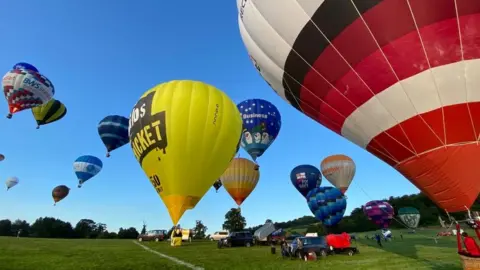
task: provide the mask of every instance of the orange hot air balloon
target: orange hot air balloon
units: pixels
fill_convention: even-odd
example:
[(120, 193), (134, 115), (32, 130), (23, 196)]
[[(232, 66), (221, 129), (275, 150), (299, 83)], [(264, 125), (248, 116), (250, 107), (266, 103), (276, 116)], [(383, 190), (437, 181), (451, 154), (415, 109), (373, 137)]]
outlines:
[(240, 33), (250, 57), (258, 71), (276, 93), (302, 113), (370, 152), (400, 172), (441, 208), (449, 212), (458, 212), (470, 207), (479, 195), (478, 170), (480, 162), (480, 41), (480, 1), (466, 0), (455, 0), (311, 1), (284, 0), (280, 6), (273, 1), (253, 0), (237, 0)]
[(236, 158), (231, 161), (229, 166), (220, 178), (221, 181), (224, 187), (234, 200), (239, 207), (243, 202), (250, 194), (254, 189), (259, 181), (260, 175), (259, 169), (258, 165), (251, 161), (247, 159), (243, 158)]
[(355, 164), (351, 158), (347, 156), (343, 155), (333, 155), (326, 158), (322, 161), (320, 165), (323, 176), (333, 185), (337, 188), (341, 190), (344, 195), (352, 181), (355, 174), (356, 168)]

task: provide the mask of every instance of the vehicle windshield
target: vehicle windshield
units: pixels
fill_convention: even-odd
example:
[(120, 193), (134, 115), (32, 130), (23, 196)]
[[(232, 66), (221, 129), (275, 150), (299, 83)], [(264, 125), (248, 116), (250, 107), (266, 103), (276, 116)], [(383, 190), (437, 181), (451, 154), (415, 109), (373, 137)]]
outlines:
[(220, 232), (219, 235), (228, 235), (228, 233), (226, 232)]

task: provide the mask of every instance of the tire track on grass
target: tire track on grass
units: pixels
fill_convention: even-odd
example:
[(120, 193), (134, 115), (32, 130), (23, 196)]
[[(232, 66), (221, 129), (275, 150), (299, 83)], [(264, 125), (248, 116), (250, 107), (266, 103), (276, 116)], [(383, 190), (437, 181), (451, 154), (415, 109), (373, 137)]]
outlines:
[(141, 247), (145, 250), (157, 255), (158, 256), (167, 259), (180, 265), (182, 265), (191, 269), (198, 270), (204, 270), (204, 268), (196, 266), (192, 264), (186, 262), (179, 259), (162, 253), (154, 250), (135, 241), (131, 241), (135, 244)]

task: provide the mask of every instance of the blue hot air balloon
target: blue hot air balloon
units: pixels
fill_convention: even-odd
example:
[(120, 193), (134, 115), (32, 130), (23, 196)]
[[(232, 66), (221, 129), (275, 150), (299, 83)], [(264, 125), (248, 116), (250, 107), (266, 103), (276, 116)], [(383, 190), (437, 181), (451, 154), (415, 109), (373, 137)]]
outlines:
[(311, 190), (307, 195), (308, 206), (317, 219), (322, 222), (326, 226), (333, 226), (339, 223), (343, 217), (347, 206), (346, 198), (340, 190), (336, 188), (332, 187), (318, 187)]
[(129, 128), (129, 119), (125, 117), (117, 115), (110, 115), (101, 120), (98, 125), (98, 132), (100, 136), (102, 141), (107, 149), (107, 157), (110, 157), (110, 152), (128, 143), (129, 141), (128, 126)]
[(295, 188), (305, 197), (309, 191), (315, 188), (320, 186), (322, 180), (322, 176), (318, 168), (314, 166), (310, 165), (299, 165), (292, 170), (290, 176), (291, 181)]
[(241, 145), (245, 151), (247, 151), (254, 161), (263, 154), (273, 142), (279, 133), (281, 126), (281, 116), (277, 108), (268, 101), (260, 99), (250, 99), (242, 102), (237, 105), (243, 121), (243, 134), (241, 140)]
[(103, 165), (102, 161), (98, 158), (94, 156), (88, 155), (78, 157), (73, 164), (74, 171), (77, 177), (79, 182), (78, 187), (80, 188), (84, 182), (88, 181), (90, 179), (96, 175), (100, 172), (103, 166)]
[(37, 68), (34, 66), (28, 63), (22, 62), (20, 62), (18, 63), (13, 66), (13, 69), (26, 70), (30, 70), (32, 71), (39, 72)]

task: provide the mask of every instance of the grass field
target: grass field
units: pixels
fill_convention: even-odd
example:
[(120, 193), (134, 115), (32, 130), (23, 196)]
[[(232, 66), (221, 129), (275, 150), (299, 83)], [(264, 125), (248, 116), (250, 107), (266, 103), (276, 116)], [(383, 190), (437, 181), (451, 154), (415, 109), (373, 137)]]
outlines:
[[(204, 269), (352, 269), (420, 269), (451, 270), (462, 269), (456, 250), (456, 243), (454, 237), (439, 239), (437, 244), (426, 236), (433, 236), (435, 231), (420, 231), (415, 235), (404, 234), (404, 241), (397, 239), (391, 242), (384, 243), (383, 249), (377, 246), (375, 241), (363, 239), (364, 233), (359, 234), (358, 247), (361, 253), (350, 257), (343, 255), (335, 255), (313, 262), (282, 259), (279, 254), (271, 255), (269, 247), (259, 246), (248, 248), (233, 248), (217, 249), (216, 244), (211, 242), (196, 242), (188, 243), (183, 246), (172, 248), (165, 242), (147, 242), (142, 243), (145, 247)], [(184, 266), (146, 250), (131, 240), (74, 240), (52, 239), (18, 238), (0, 238), (0, 270), (34, 270), (39, 269), (72, 270), (95, 269), (109, 270), (136, 269), (191, 269), (191, 267)]]

